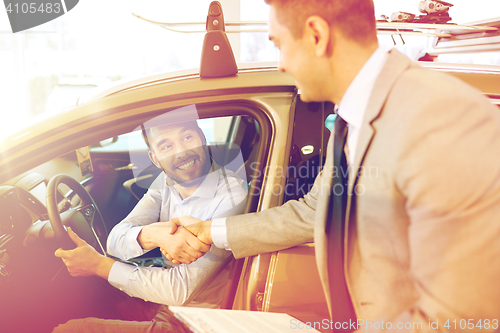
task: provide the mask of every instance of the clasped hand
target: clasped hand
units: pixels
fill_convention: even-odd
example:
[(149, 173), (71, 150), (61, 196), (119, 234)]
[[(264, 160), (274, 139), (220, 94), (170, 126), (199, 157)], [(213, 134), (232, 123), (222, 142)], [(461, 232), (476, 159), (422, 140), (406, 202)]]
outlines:
[(203, 238), (197, 237), (199, 233), (198, 222), (202, 223), (204, 222), (189, 216), (165, 222), (157, 222), (143, 227), (137, 238), (139, 243), (143, 249), (150, 250), (159, 247), (169, 260), (176, 264), (182, 263), (187, 264), (192, 263), (205, 254), (210, 248), (210, 242)]
[[(173, 219), (168, 222), (158, 222), (145, 226), (138, 235), (137, 239), (142, 248), (148, 250), (159, 247), (164, 255), (171, 261), (176, 264), (189, 264), (195, 261), (209, 251), (212, 241), (209, 232), (207, 233), (206, 221), (202, 221), (189, 216), (177, 219)], [(75, 244), (76, 248), (72, 250), (65, 250), (59, 249), (55, 252), (55, 256), (60, 257), (63, 261), (72, 276), (86, 276), (97, 275), (107, 279), (114, 260), (98, 253), (95, 249), (82, 239), (68, 227), (68, 235)]]
[(170, 248), (160, 246), (161, 251), (167, 258), (167, 259), (176, 264), (184, 263), (188, 264), (198, 259), (201, 255), (195, 258), (192, 256), (186, 256), (186, 254), (190, 254), (197, 250), (192, 244), (199, 245), (198, 242), (210, 248), (210, 244), (212, 244), (212, 240), (210, 231), (211, 221), (203, 221), (190, 216), (186, 216), (184, 217), (176, 218), (169, 221), (170, 225), (169, 235), (176, 235), (179, 233), (185, 233), (189, 234), (197, 240), (197, 243), (193, 240), (190, 242), (184, 242), (173, 244), (168, 244)]

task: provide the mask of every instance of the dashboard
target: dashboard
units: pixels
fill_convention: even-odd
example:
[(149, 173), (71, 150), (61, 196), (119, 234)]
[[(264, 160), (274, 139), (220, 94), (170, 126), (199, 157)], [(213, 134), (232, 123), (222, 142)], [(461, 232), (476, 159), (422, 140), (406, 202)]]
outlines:
[[(138, 201), (123, 187), (123, 183), (133, 177), (132, 171), (127, 168), (119, 168), (130, 164), (129, 153), (95, 153), (94, 170), (89, 176), (82, 176), (76, 157), (76, 153), (72, 152), (49, 161), (27, 172), (17, 176), (0, 185), (0, 287), (10, 289), (13, 283), (18, 284), (21, 291), (27, 285), (21, 281), (31, 275), (35, 281), (39, 281), (42, 270), (49, 283), (62, 264), (61, 260), (52, 254), (61, 245), (55, 238), (49, 219), (45, 201), (48, 181), (58, 174), (65, 174), (77, 180), (88, 191), (95, 203), (92, 207), (87, 199), (83, 200), (65, 184), (61, 183), (56, 194), (56, 201), (64, 224), (70, 226), (84, 239), (95, 248), (104, 251), (107, 237), (107, 231), (124, 218)], [(74, 210), (82, 214), (73, 214), (65, 211)], [(34, 260), (40, 266), (37, 271), (34, 267)]]
[[(0, 235), (11, 234), (15, 234), (19, 232), (24, 232), (33, 223), (38, 220), (48, 220), (47, 210), (45, 204), (45, 199), (47, 184), (47, 180), (41, 175), (37, 173), (31, 173), (19, 179), (13, 186), (0, 186)], [(59, 202), (65, 198), (59, 190), (58, 197)]]
[[(0, 185), (0, 318), (0, 331), (17, 331), (18, 325), (26, 320), (26, 313), (30, 318), (39, 313), (39, 308), (55, 302), (53, 291), (73, 283), (73, 279), (68, 273), (61, 259), (54, 256), (54, 252), (60, 247), (60, 242), (56, 239), (49, 221), (45, 198), (49, 180), (60, 174), (68, 175), (81, 183), (95, 202), (90, 203), (88, 198), (80, 197), (65, 184), (61, 183), (56, 194), (56, 200), (63, 224), (71, 227), (81, 237), (100, 252), (105, 250), (107, 231), (106, 221), (113, 226), (127, 215), (138, 201), (124, 189), (122, 183), (133, 177), (132, 171), (116, 169), (130, 163), (128, 153), (108, 153), (96, 154), (94, 161), (94, 171), (88, 176), (82, 176), (75, 153), (71, 152), (46, 162), (24, 173), (13, 177)], [(59, 297), (65, 302), (71, 298), (63, 292)], [(10, 323), (14, 329), (8, 329)]]
[(34, 222), (32, 218), (37, 218), (41, 220), (47, 219), (47, 211), (44, 205), (31, 193), (21, 188), (9, 186), (2, 186), (0, 189), (0, 235), (6, 236), (4, 235), (23, 233)]

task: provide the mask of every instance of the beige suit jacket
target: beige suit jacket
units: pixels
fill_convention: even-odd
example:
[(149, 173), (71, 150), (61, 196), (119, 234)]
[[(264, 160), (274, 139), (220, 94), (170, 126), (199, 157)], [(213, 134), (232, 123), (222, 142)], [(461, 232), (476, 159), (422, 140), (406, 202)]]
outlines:
[[(355, 196), (349, 195), (346, 231), (344, 272), (357, 317), (365, 322), (359, 329), (392, 327), (391, 332), (403, 324), (407, 331), (424, 332), (429, 330), (429, 319), (433, 324), (437, 319), (440, 331), (460, 331), (460, 319), (472, 322), (500, 319), (500, 174), (500, 111), (474, 89), (450, 75), (423, 69), (394, 49), (379, 76), (366, 111), (355, 155), (355, 163), (349, 169), (349, 193), (355, 192)], [(317, 265), (327, 301), (330, 307), (330, 295), (327, 264), (327, 237), (325, 227), (333, 169), (333, 140), (329, 141), (325, 168), (318, 177), (312, 190), (303, 199), (258, 213), (227, 218), (228, 242), (236, 258), (283, 249), (314, 239)]]

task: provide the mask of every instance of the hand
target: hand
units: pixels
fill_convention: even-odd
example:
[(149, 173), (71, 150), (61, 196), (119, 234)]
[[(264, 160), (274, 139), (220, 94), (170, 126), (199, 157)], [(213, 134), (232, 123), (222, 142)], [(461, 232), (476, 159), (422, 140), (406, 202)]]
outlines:
[(203, 221), (199, 219), (195, 218), (191, 216), (183, 216), (185, 217), (175, 218), (171, 220), (170, 230), (170, 234), (175, 233), (179, 226), (181, 226), (188, 230), (194, 235), (201, 241), (205, 244), (214, 244), (211, 235), (211, 227), (212, 221)]
[(95, 249), (73, 232), (69, 227), (67, 231), (70, 238), (75, 244), (77, 247), (72, 250), (64, 250), (60, 248), (55, 252), (55, 256), (61, 258), (66, 266), (70, 275), (75, 277), (80, 276), (86, 276), (97, 275), (107, 280), (111, 267), (115, 261), (98, 253)]
[(138, 235), (138, 243), (145, 249), (152, 249), (158, 247), (164, 251), (161, 252), (170, 253), (176, 258), (176, 264), (181, 263), (188, 264), (195, 261), (206, 253), (210, 249), (210, 245), (205, 244), (202, 242), (194, 235), (183, 228), (177, 230), (177, 226), (170, 222), (158, 222), (145, 226)]
[[(205, 244), (212, 244), (213, 242), (211, 236), (211, 221), (202, 221), (193, 217), (189, 216), (179, 218), (173, 219), (172, 218), (170, 228), (170, 234), (173, 234), (179, 231), (179, 230), (186, 229), (194, 235), (196, 235), (199, 240)], [(179, 263), (181, 258), (177, 257), (176, 253), (166, 250), (168, 249), (161, 248), (162, 253), (171, 261), (177, 265)]]

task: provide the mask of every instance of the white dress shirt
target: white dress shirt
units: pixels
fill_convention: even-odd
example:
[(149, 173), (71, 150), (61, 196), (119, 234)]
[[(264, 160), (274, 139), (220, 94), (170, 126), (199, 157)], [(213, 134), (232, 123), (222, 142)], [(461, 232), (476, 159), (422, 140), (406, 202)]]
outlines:
[[(348, 88), (341, 101), (338, 106), (338, 114), (348, 123), (347, 148), (347, 158), (348, 164), (352, 165), (354, 162), (357, 144), (364, 115), (366, 111), (370, 97), (378, 77), (387, 59), (389, 50), (383, 47), (379, 47), (371, 56), (358, 73)], [(212, 220), (211, 234), (214, 245), (219, 248), (229, 250), (231, 250), (227, 240), (226, 218)]]
[(359, 138), (361, 125), (368, 105), (369, 100), (377, 79), (382, 69), (386, 62), (388, 55), (388, 50), (380, 46), (367, 61), (349, 86), (338, 106), (338, 114), (348, 123), (347, 150), (347, 159), (349, 164), (352, 165), (354, 161), (357, 144)]
[[(121, 259), (129, 259), (146, 253), (138, 243), (137, 237), (143, 226), (160, 221), (168, 221), (173, 218), (189, 215), (202, 220), (208, 220), (242, 213), (245, 205), (248, 190), (244, 181), (229, 170), (216, 166), (205, 178), (197, 190), (189, 197), (182, 200), (176, 188), (167, 186), (163, 171), (150, 187), (148, 191), (128, 216), (113, 228), (108, 238), (107, 249), (110, 254)], [(212, 246), (209, 252), (192, 264), (171, 265), (167, 268), (155, 267), (137, 267), (119, 262), (113, 264), (108, 279), (110, 284), (132, 296), (139, 297), (152, 302), (170, 305), (182, 305), (214, 308), (219, 306), (227, 280), (229, 269), (226, 264), (233, 258), (230, 253)]]

